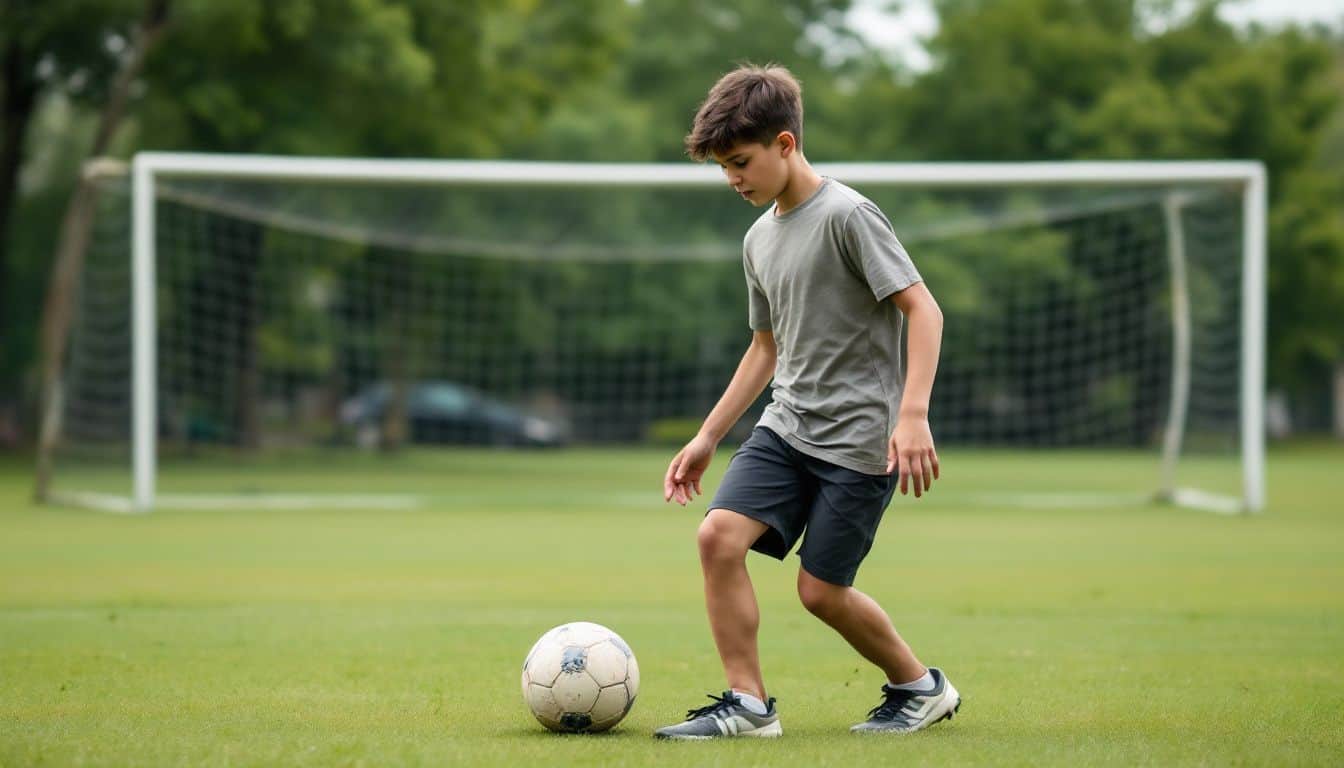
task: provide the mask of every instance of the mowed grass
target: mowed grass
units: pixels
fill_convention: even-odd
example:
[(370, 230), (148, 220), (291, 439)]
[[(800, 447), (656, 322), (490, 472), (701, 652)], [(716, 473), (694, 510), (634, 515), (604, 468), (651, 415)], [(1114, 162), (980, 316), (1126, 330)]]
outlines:
[[(996, 503), (1006, 489), (1025, 494), (1064, 490), (1127, 491), (1151, 485), (1154, 459), (1125, 453), (946, 453), (944, 478), (926, 499), (895, 501), (857, 585), (879, 599), (925, 662), (945, 667), (966, 698), (959, 718), (911, 738), (854, 737), (846, 729), (876, 703), (880, 676), (796, 602), (796, 561), (749, 560), (763, 610), (761, 652), (770, 693), (778, 697), (786, 736), (776, 741), (657, 743), (649, 734), (724, 686), (703, 611), (694, 535), (705, 501), (686, 509), (662, 503), (659, 486), (668, 451), (418, 452), (399, 458), (276, 459), (203, 470), (170, 467), (164, 483), (183, 490), (319, 488), (334, 493), (425, 493), (426, 505), (392, 512), (360, 509), (160, 511), (144, 517), (31, 506), (27, 464), (0, 463), (0, 765), (697, 765), (1337, 765), (1344, 762), (1344, 447), (1318, 445), (1277, 448), (1269, 455), (1270, 510), (1262, 516), (1227, 517), (1140, 502)], [(544, 732), (524, 710), (517, 681), (523, 654), (545, 628), (582, 618), (619, 630), (638, 654), (644, 685), (633, 712), (611, 735), (561, 737)]]

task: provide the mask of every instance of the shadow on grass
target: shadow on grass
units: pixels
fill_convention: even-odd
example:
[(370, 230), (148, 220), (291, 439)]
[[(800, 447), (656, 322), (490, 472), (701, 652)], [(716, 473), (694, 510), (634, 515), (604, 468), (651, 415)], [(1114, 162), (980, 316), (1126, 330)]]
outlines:
[(614, 741), (641, 738), (651, 738), (651, 735), (633, 729), (616, 727), (610, 730), (594, 733), (562, 733), (549, 731), (538, 725), (534, 727), (522, 727), (512, 728), (496, 732), (496, 736), (510, 739), (523, 738), (540, 740), (545, 739), (574, 741), (593, 740)]

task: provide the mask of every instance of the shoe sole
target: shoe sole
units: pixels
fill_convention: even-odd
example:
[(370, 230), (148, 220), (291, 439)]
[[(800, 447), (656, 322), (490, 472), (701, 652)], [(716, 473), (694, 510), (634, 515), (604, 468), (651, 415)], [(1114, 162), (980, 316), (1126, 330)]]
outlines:
[(851, 729), (852, 733), (869, 734), (885, 734), (889, 733), (900, 734), (913, 733), (930, 727), (945, 720), (952, 720), (959, 711), (962, 704), (962, 700), (959, 695), (954, 705), (936, 718), (928, 718), (914, 728), (906, 729)]

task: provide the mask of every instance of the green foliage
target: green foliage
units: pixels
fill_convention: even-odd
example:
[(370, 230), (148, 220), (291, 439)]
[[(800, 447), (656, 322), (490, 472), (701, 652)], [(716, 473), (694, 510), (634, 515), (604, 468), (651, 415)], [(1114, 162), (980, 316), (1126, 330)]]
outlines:
[[(726, 5), (708, 0), (645, 0), (632, 6), (637, 9), (630, 32), (632, 42), (619, 66), (619, 78), (613, 81), (617, 101), (635, 101), (648, 113), (645, 142), (652, 145), (650, 159), (676, 161), (685, 157), (682, 143), (692, 117), (713, 81), (743, 61), (785, 63), (802, 82), (808, 111), (804, 143), (813, 159), (849, 154), (846, 146), (835, 152), (847, 138), (871, 126), (858, 126), (833, 109), (860, 102), (855, 87), (840, 82), (854, 69), (854, 59), (878, 68), (876, 58), (844, 23), (844, 15), (853, 3), (848, 0), (747, 0)], [(813, 133), (819, 151), (813, 152)]]
[(444, 3), (433, 0), (288, 0), (279, 3), (249, 0), (227, 3), (193, 0), (178, 6), (175, 33), (158, 51), (148, 69), (148, 91), (139, 139), (141, 146), (200, 150), (391, 156), (481, 156), (495, 153), (513, 135), (525, 135), (538, 116), (564, 95), (566, 84), (584, 81), (603, 68), (615, 39), (613, 15), (622, 5), (608, 0), (568, 3)]
[[(490, 156), (534, 133), (543, 113), (565, 98), (567, 87), (586, 84), (609, 67), (627, 9), (621, 0), (588, 0), (562, 3), (357, 0), (178, 0), (170, 4), (170, 27), (147, 62), (131, 106), (130, 128), (115, 145), (123, 153), (144, 149), (390, 156)], [(4, 4), (0, 40), (21, 66), (42, 74), (39, 125), (61, 116), (79, 126), (104, 105), (109, 83), (146, 4), (130, 0), (55, 0)], [(0, 404), (18, 397), (16, 380), (34, 366), (40, 300), (63, 206), (87, 143), (56, 151), (68, 130), (35, 130), (23, 170), (28, 181), (11, 222), (24, 224), (0, 234), (13, 247), (14, 277), (20, 281), (0, 316)], [(20, 397), (32, 405), (35, 393), (27, 392)]]
[(1131, 73), (1138, 53), (1126, 0), (1097, 2), (1074, 0), (1019, 0), (976, 2), (962, 0), (941, 4), (941, 28), (930, 44), (935, 67), (911, 84), (906, 124), (910, 139), (924, 148), (927, 159), (966, 160), (1032, 160), (1071, 157), (1076, 149), (1068, 125), (1106, 93), (1107, 87)]
[(0, 9), (0, 47), (17, 56), (20, 63), (33, 71), (46, 85), (88, 106), (101, 107), (118, 62), (118, 56), (130, 42), (131, 31), (145, 8), (144, 0), (9, 0)]
[(1269, 325), (1274, 334), (1270, 350), (1271, 381), (1324, 390), (1334, 368), (1344, 357), (1344, 212), (1344, 176), (1306, 169), (1285, 178), (1279, 204), (1270, 210), (1272, 241), (1292, 250), (1271, 252)]
[(1237, 32), (1217, 17), (1217, 2), (1206, 2), (1184, 17), (1159, 4), (1146, 10), (1162, 31), (1143, 33), (1140, 12), (1130, 0), (1099, 2), (1077, 0), (947, 0), (939, 4), (943, 24), (931, 44), (935, 67), (908, 87), (905, 138), (926, 159), (1028, 160), (1083, 158), (1126, 159), (1250, 158), (1265, 162), (1270, 177), (1269, 383), (1275, 387), (1321, 386), (1325, 372), (1344, 356), (1343, 326), (1344, 210), (1344, 157), (1322, 163), (1321, 142), (1328, 125), (1341, 125), (1340, 43), (1321, 32), (1296, 30)]

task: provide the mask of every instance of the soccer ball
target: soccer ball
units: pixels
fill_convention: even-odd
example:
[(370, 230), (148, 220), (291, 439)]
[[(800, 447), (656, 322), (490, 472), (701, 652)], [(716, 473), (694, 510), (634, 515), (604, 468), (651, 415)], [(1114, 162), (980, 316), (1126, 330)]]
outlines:
[(574, 622), (555, 627), (544, 634), (529, 651), (523, 666), (521, 680), (523, 697), (530, 711), (542, 725), (553, 731), (572, 733), (605, 731), (620, 722), (632, 707), (638, 692), (640, 679), (638, 665), (630, 648), (618, 634), (603, 626), (588, 622)]

